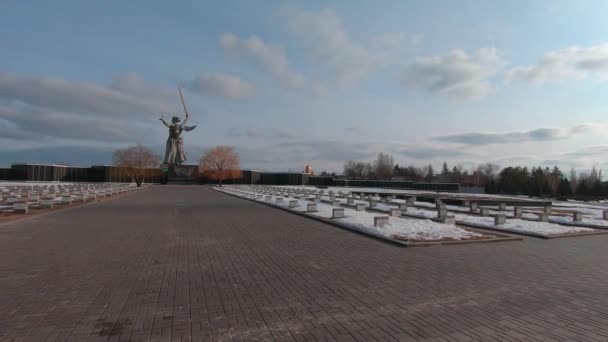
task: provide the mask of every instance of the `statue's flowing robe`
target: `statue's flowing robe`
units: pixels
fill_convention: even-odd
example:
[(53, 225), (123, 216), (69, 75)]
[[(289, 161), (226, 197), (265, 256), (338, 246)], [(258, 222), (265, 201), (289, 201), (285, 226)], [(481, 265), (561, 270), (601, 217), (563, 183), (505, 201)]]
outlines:
[(169, 164), (181, 164), (187, 160), (186, 156), (183, 149), (183, 141), (181, 137), (181, 132), (185, 130), (185, 131), (189, 131), (193, 130), (197, 126), (187, 126), (179, 124), (174, 124), (169, 127), (169, 136), (167, 140), (166, 146), (166, 150), (165, 154), (164, 163)]

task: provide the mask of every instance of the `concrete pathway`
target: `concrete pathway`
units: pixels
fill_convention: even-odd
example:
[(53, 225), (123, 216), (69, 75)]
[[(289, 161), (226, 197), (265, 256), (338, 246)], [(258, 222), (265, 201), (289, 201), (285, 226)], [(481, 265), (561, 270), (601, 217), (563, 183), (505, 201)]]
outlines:
[(57, 212), (0, 226), (0, 340), (5, 341), (181, 341), (273, 340), (278, 341), (340, 340), (515, 341), (608, 341), (608, 235), (548, 240), (529, 238), (516, 242), (403, 249), (260, 204), (231, 197), (201, 186), (159, 186), (121, 198)]

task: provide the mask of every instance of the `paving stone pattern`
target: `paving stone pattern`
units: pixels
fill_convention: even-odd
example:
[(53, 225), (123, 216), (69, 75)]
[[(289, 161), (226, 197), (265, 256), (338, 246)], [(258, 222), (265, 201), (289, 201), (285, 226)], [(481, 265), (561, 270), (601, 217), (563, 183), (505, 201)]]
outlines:
[(340, 341), (520, 341), (608, 341), (608, 235), (546, 240), (527, 238), (523, 241), (404, 249), (261, 204), (228, 196), (202, 186), (159, 186), (131, 195), (90, 205), (68, 209), (0, 226), (0, 341)]

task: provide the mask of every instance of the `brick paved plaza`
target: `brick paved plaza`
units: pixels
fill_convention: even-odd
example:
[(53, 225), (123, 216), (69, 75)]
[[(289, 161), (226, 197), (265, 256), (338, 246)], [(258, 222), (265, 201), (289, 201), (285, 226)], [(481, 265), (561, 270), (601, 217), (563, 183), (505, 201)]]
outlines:
[(108, 201), (64, 210), (0, 226), (0, 341), (85, 341), (273, 340), (278, 341), (338, 340), (515, 341), (608, 341), (608, 235), (545, 240), (526, 237), (523, 241), (404, 249), (263, 205), (225, 195), (204, 187), (161, 186)]

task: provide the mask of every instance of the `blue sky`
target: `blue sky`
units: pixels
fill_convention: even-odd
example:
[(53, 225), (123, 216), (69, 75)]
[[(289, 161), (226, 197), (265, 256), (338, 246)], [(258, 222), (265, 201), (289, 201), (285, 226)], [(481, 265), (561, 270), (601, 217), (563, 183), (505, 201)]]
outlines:
[(61, 1), (7, 1), (0, 12), (0, 166), (16, 162), (52, 162), (84, 165), (110, 163), (112, 150), (140, 142), (161, 153), (167, 133), (157, 118), (182, 112), (175, 87), (182, 86), (196, 130), (183, 134), (189, 161), (195, 163), (206, 148), (221, 144), (234, 145), (240, 153), (243, 167), (267, 170), (301, 170), (306, 163), (318, 170), (339, 171), (347, 159), (371, 160), (377, 152), (390, 152), (399, 164), (462, 163), (466, 168), (487, 160), (503, 165), (552, 165), (583, 170), (595, 165), (604, 168), (608, 147), (607, 135), (608, 25), (602, 15), (608, 8), (605, 1), (376, 1), (372, 2), (326, 1), (287, 2), (281, 1), (105, 1), (101, 2)]

